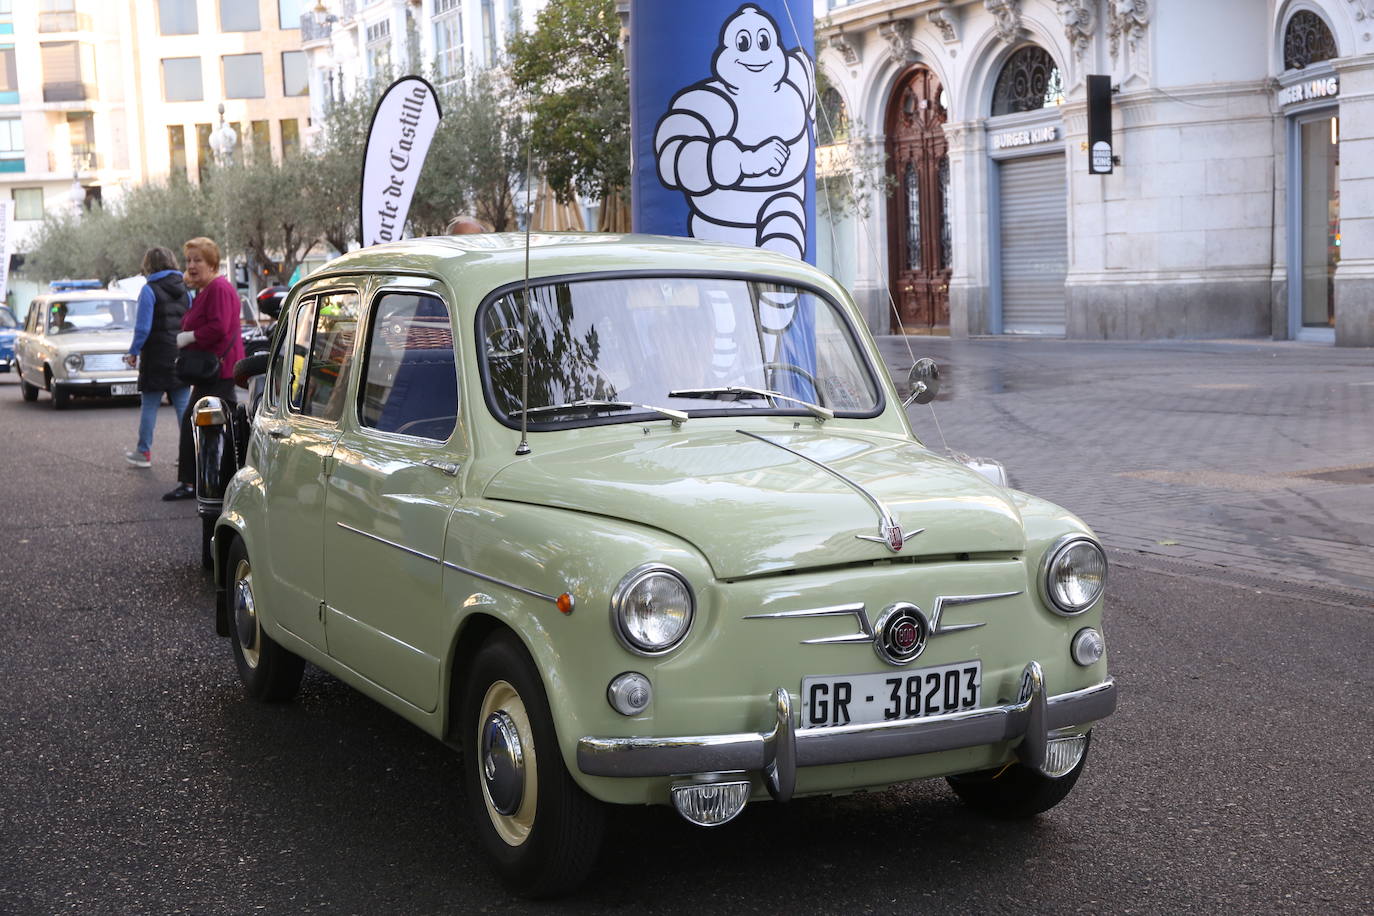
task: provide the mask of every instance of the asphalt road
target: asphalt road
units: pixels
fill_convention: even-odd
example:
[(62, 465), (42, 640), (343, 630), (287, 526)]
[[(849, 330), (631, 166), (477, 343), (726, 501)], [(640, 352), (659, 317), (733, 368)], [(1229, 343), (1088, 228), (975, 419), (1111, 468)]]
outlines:
[(80, 405), (64, 413), (20, 401), (13, 375), (0, 376), (0, 727), (0, 912), (12, 914), (616, 912), (637, 913), (1368, 913), (1374, 910), (1374, 720), (1369, 707), (1374, 608), (1287, 586), (1276, 592), (1228, 582), (1223, 572), (1160, 573), (1138, 554), (1114, 550), (1107, 635), (1113, 670), (1124, 690), (1117, 715), (1097, 729), (1086, 774), (1067, 801), (1034, 822), (1007, 824), (973, 816), (941, 782), (913, 784), (880, 793), (752, 806), (725, 829), (700, 831), (663, 809), (625, 810), (616, 818), (599, 867), (581, 894), (551, 905), (511, 899), (487, 871), (465, 813), (456, 754), (314, 668), (294, 704), (268, 708), (243, 699), (227, 643), (212, 634), (210, 584), (199, 567), (198, 525), (191, 505), (157, 500), (172, 485), (173, 418), (164, 407), (151, 472), (125, 466), (138, 418), (132, 405)]

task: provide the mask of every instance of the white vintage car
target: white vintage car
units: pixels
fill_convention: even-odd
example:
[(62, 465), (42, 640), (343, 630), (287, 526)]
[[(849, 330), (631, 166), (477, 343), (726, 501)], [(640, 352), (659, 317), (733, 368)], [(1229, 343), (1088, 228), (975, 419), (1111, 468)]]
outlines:
[(122, 360), (132, 341), (137, 301), (118, 290), (101, 289), (59, 290), (34, 298), (14, 343), (15, 363), (20, 376), (21, 395), (27, 401), (37, 401), (40, 389), (49, 390), (54, 409), (65, 409), (73, 396), (137, 396), (137, 372)]

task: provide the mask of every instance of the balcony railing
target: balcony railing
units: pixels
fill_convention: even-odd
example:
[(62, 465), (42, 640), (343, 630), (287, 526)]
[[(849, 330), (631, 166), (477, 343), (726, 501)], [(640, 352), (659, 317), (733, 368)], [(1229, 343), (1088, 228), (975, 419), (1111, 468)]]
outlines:
[(88, 14), (70, 11), (63, 12), (39, 12), (38, 29), (40, 33), (87, 31), (92, 30), (92, 20)]
[(43, 98), (45, 102), (60, 102), (94, 100), (99, 99), (99, 94), (95, 85), (81, 82), (44, 82), (43, 87)]

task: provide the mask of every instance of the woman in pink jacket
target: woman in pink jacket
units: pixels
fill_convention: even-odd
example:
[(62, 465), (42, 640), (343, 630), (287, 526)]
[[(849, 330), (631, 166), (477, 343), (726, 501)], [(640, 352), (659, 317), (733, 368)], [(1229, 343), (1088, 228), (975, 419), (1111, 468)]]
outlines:
[(220, 376), (212, 382), (194, 383), (186, 414), (181, 425), (177, 487), (163, 496), (163, 500), (175, 500), (195, 497), (195, 458), (191, 416), (198, 399), (207, 396), (216, 396), (231, 402), (236, 400), (233, 366), (245, 356), (241, 335), (241, 310), (237, 293), (227, 279), (219, 274), (220, 253), (215, 241), (200, 236), (187, 241), (183, 247), (186, 260), (185, 284), (194, 294), (192, 305), (182, 321), (182, 330), (177, 337), (178, 347), (208, 351), (220, 358)]

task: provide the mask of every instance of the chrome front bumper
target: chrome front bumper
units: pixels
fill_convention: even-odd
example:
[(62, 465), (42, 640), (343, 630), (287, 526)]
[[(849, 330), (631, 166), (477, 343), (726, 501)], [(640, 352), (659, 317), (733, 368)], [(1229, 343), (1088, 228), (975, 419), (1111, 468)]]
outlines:
[(119, 384), (135, 384), (138, 380), (137, 374), (129, 376), (65, 378), (53, 378), (52, 384), (63, 387), (84, 388), (95, 386), (107, 386)]
[(1016, 751), (1022, 763), (1036, 770), (1043, 766), (1051, 731), (1086, 724), (1109, 716), (1116, 707), (1117, 689), (1112, 678), (1092, 687), (1047, 697), (1041, 665), (1033, 661), (1024, 668), (1020, 700), (1011, 704), (893, 722), (796, 729), (788, 690), (779, 687), (772, 695), (776, 726), (769, 732), (687, 737), (643, 738), (580, 738), (577, 750), (578, 768), (587, 775), (614, 777), (659, 777), (740, 771), (763, 771), (770, 793), (781, 802), (793, 796), (797, 767), (849, 763), (939, 752), (1022, 739)]

